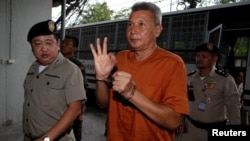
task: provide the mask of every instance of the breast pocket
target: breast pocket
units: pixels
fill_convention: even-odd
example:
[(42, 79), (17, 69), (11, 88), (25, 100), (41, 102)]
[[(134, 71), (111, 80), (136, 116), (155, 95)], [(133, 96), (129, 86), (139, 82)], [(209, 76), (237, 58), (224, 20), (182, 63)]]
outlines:
[(46, 76), (49, 77), (45, 83), (45, 85), (46, 85), (48, 89), (48, 93), (55, 94), (60, 93), (64, 88), (64, 84), (62, 78), (58, 76), (56, 77)]
[(39, 97), (44, 100), (42, 100), (42, 104), (49, 105), (55, 105), (53, 106), (59, 105), (65, 101), (64, 90), (64, 85), (63, 81), (60, 77), (56, 77), (48, 76), (43, 80), (44, 90), (40, 90), (45, 92), (41, 95), (45, 97)]

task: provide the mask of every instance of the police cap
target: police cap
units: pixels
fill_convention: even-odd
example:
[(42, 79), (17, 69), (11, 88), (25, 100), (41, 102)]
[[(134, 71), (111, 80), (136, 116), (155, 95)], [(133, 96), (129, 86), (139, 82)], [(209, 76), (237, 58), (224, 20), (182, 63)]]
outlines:
[(32, 39), (37, 36), (44, 35), (51, 35), (55, 33), (56, 31), (56, 25), (54, 21), (50, 20), (45, 20), (47, 21), (43, 21), (36, 24), (32, 26), (28, 33), (27, 40), (27, 41), (31, 42)]
[(218, 46), (216, 46), (212, 43), (205, 43), (200, 45), (196, 48), (195, 53), (202, 51), (207, 51), (213, 54), (215, 54), (219, 56), (219, 51), (217, 47)]

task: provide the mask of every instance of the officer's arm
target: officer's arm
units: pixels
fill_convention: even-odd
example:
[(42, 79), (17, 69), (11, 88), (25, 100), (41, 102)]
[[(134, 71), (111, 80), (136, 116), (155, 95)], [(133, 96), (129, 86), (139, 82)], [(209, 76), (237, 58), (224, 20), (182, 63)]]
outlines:
[(68, 108), (64, 113), (59, 120), (46, 134), (48, 137), (49, 135), (50, 140), (54, 140), (63, 134), (67, 132), (68, 128), (69, 129), (73, 122), (76, 118), (81, 112), (82, 101), (75, 101), (68, 104)]

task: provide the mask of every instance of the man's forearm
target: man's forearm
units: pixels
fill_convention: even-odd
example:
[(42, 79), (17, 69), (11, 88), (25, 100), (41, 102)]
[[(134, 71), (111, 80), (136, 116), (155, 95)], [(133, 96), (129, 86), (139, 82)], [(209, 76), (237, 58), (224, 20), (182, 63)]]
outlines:
[(109, 88), (107, 84), (108, 83), (106, 83), (102, 81), (97, 81), (96, 84), (96, 104), (101, 108), (107, 108), (108, 104), (109, 96)]

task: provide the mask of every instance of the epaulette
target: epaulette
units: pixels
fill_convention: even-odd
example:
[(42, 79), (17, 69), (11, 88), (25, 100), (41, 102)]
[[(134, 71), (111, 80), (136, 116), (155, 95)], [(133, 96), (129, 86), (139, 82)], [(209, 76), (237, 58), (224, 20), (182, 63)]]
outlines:
[(81, 71), (85, 70), (84, 66), (82, 66), (80, 67)]
[(217, 68), (215, 71), (216, 73), (225, 77), (229, 76), (229, 74), (226, 70)]
[(190, 76), (196, 73), (198, 71), (194, 70), (192, 72), (188, 73), (188, 76)]

